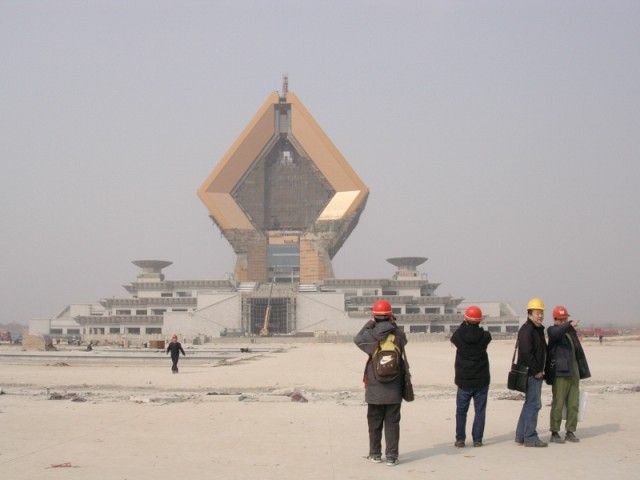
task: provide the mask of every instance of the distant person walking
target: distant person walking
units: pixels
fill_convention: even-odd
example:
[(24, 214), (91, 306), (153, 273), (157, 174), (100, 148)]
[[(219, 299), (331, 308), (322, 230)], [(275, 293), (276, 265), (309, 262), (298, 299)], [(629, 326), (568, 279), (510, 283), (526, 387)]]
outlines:
[(178, 363), (180, 352), (185, 356), (185, 353), (180, 342), (177, 341), (177, 334), (172, 334), (171, 341), (167, 347), (166, 353), (171, 353), (172, 367), (171, 369), (174, 374), (178, 373)]
[(369, 454), (367, 459), (375, 463), (382, 463), (381, 445), (382, 433), (384, 427), (386, 465), (391, 466), (398, 465), (402, 392), (404, 377), (402, 361), (402, 352), (407, 342), (407, 338), (402, 329), (397, 327), (390, 303), (379, 299), (372, 306), (373, 319), (368, 321), (354, 338), (356, 345), (369, 356), (366, 365), (363, 379), (365, 386), (365, 400), (368, 404), (367, 415), (369, 438)]
[[(579, 405), (579, 380), (591, 377), (584, 352), (575, 329), (579, 322), (574, 320), (568, 321), (569, 314), (565, 306), (556, 306), (553, 310), (554, 325), (547, 328), (547, 332), (549, 341), (546, 374), (546, 382), (552, 385), (552, 403), (550, 417), (551, 443), (580, 442), (575, 435), (578, 421)], [(566, 406), (565, 436), (563, 440), (559, 434), (562, 421), (563, 410)]]
[(544, 332), (543, 322), (544, 318), (544, 302), (538, 297), (529, 300), (527, 307), (527, 320), (518, 331), (518, 364), (528, 367), (528, 375), (527, 390), (525, 394), (525, 399), (517, 425), (515, 439), (515, 443), (529, 447), (547, 447), (547, 443), (541, 440), (536, 429), (539, 411), (541, 407), (541, 390), (543, 381), (547, 347)]
[(479, 325), (482, 320), (482, 310), (476, 306), (469, 306), (464, 313), (464, 320), (451, 337), (451, 342), (456, 346), (455, 369), (455, 383), (458, 387), (456, 398), (456, 429), (455, 446), (459, 448), (465, 447), (467, 414), (472, 398), (474, 405), (474, 420), (471, 433), (474, 447), (481, 447), (485, 425), (486, 409), (490, 379), (489, 361), (487, 353), (487, 346), (492, 341), (491, 334)]

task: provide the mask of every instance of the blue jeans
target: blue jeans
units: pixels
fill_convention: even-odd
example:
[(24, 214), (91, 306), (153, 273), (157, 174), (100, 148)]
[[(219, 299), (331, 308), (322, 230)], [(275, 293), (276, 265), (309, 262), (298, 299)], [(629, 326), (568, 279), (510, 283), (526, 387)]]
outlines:
[(519, 442), (533, 442), (539, 439), (536, 429), (539, 409), (541, 409), (541, 391), (543, 379), (538, 379), (533, 376), (529, 376), (526, 395), (517, 426), (515, 439)]
[(466, 437), (466, 426), (467, 414), (472, 397), (473, 398), (475, 414), (472, 429), (472, 437), (474, 442), (481, 442), (483, 438), (483, 434), (485, 425), (486, 409), (489, 385), (479, 388), (458, 388), (456, 399), (456, 440), (460, 440), (464, 441)]

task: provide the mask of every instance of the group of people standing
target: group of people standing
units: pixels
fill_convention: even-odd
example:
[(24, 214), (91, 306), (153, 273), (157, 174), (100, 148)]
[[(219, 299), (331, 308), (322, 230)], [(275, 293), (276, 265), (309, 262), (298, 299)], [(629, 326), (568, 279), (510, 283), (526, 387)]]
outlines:
[[(548, 443), (541, 440), (536, 429), (539, 410), (541, 409), (541, 389), (544, 381), (551, 385), (553, 398), (550, 417), (551, 443), (579, 442), (575, 432), (577, 427), (579, 406), (579, 380), (590, 376), (589, 368), (575, 328), (579, 321), (568, 321), (569, 315), (564, 305), (553, 308), (554, 325), (547, 328), (548, 344), (545, 335), (543, 323), (545, 306), (541, 299), (533, 298), (527, 304), (527, 320), (519, 330), (516, 345), (519, 365), (527, 368), (528, 376), (524, 403), (516, 427), (515, 442), (526, 447), (546, 447)], [(374, 363), (382, 344), (391, 336), (399, 351), (404, 352), (407, 340), (402, 328), (398, 327), (389, 302), (379, 299), (372, 306), (372, 317), (354, 338), (356, 345), (368, 355), (364, 374), (365, 396), (369, 437), (369, 453), (366, 458), (375, 463), (382, 463), (382, 434), (384, 430), (386, 464), (390, 466), (398, 465), (403, 374), (389, 381), (379, 377)], [(482, 447), (490, 377), (487, 348), (492, 339), (491, 334), (480, 326), (483, 316), (480, 307), (470, 306), (464, 311), (464, 320), (450, 338), (456, 348), (455, 369), (455, 382), (457, 386), (455, 447), (465, 448), (467, 415), (472, 399), (475, 413), (471, 433), (474, 447)], [(566, 412), (565, 437), (559, 434), (565, 408)]]
[[(578, 421), (579, 403), (579, 380), (591, 376), (584, 352), (575, 329), (579, 322), (568, 320), (570, 315), (564, 306), (556, 306), (553, 310), (554, 324), (547, 328), (548, 346), (545, 338), (543, 322), (545, 305), (541, 299), (536, 297), (529, 301), (527, 307), (527, 320), (519, 330), (517, 342), (518, 354), (518, 364), (527, 367), (529, 376), (525, 395), (525, 399), (516, 429), (515, 443), (529, 447), (547, 447), (548, 443), (540, 439), (536, 429), (538, 414), (541, 407), (541, 392), (543, 380), (552, 386), (552, 402), (550, 418), (551, 443), (580, 442), (575, 433)], [(561, 437), (559, 433), (565, 407), (566, 409), (565, 438)]]

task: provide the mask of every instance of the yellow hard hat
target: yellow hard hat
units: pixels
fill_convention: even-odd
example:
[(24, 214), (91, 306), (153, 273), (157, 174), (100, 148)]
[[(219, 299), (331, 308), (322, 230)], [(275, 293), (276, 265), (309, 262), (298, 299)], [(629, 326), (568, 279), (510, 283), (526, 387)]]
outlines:
[(527, 310), (544, 310), (545, 308), (544, 302), (539, 297), (535, 297), (531, 299), (530, 299), (527, 305)]

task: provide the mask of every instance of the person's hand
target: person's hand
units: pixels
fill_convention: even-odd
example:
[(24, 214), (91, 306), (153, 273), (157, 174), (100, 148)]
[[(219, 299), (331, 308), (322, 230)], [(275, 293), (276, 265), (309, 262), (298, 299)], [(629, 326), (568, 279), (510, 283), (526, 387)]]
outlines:
[(538, 373), (534, 376), (536, 379), (542, 379), (544, 377), (544, 373), (542, 372), (540, 372)]

